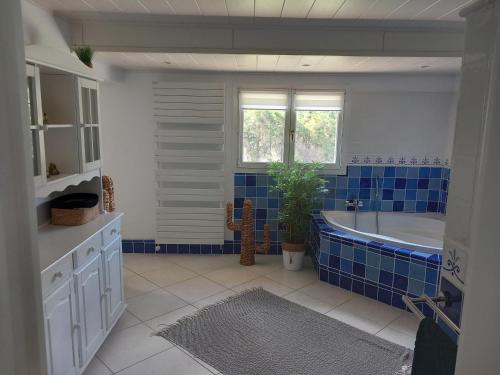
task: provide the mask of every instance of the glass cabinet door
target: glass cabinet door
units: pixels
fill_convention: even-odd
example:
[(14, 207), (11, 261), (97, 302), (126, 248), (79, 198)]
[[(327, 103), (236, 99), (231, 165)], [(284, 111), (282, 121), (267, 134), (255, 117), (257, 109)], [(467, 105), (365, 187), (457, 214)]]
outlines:
[(82, 154), (83, 164), (82, 168), (84, 172), (92, 170), (101, 167), (100, 137), (99, 118), (98, 89), (97, 82), (90, 80), (79, 78), (80, 114), (80, 118), (82, 130), (81, 132), (82, 146)]
[(43, 154), (44, 152), (44, 137), (42, 123), (41, 97), (40, 92), (40, 84), (39, 71), (36, 66), (28, 64), (26, 66), (27, 80), (27, 90), (29, 125), (32, 142), (32, 157), (35, 182), (35, 186), (41, 185), (45, 179), (45, 159)]

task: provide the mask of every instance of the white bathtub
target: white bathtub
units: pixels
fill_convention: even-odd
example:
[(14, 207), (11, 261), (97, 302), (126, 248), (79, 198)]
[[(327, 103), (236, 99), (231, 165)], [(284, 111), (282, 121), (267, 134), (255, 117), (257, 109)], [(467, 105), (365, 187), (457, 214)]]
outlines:
[(379, 226), (380, 230), (378, 235), (376, 229), (376, 212), (357, 212), (357, 228), (354, 228), (354, 212), (350, 211), (322, 211), (321, 214), (328, 224), (335, 228), (366, 240), (379, 242), (393, 246), (426, 253), (434, 253), (441, 254), (443, 246), (443, 240), (445, 224), (443, 215), (430, 213), (411, 213), (389, 212), (379, 212)]

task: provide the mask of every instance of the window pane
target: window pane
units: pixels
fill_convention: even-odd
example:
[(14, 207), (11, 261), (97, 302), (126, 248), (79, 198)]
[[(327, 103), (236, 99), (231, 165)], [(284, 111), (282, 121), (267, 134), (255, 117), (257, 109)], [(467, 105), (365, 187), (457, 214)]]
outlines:
[(286, 111), (278, 109), (242, 109), (243, 117), (243, 147), (242, 158), (243, 162), (262, 162), (283, 161), (284, 147), (284, 139)]
[(295, 160), (301, 162), (307, 162), (336, 163), (337, 155), (337, 128), (340, 111), (330, 111), (300, 110), (296, 112), (296, 129), (294, 151)]

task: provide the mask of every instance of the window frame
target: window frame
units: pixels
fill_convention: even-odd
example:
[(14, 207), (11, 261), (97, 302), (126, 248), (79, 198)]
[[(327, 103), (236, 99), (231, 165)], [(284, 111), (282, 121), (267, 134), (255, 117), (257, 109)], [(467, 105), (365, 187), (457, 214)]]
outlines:
[(238, 150), (237, 167), (241, 170), (250, 170), (254, 172), (267, 170), (268, 162), (243, 162), (243, 109), (240, 105), (240, 94), (243, 92), (256, 92), (261, 91), (286, 92), (288, 100), (288, 108), (286, 109), (285, 120), (284, 145), (284, 149), (283, 162), (288, 164), (294, 160), (295, 149), (294, 144), (291, 139), (292, 133), (296, 131), (296, 122), (295, 95), (297, 92), (302, 93), (316, 93), (320, 92), (329, 93), (342, 93), (343, 97), (342, 110), (340, 111), (337, 126), (337, 151), (336, 163), (324, 163), (323, 173), (333, 173), (338, 174), (344, 172), (345, 168), (343, 161), (343, 151), (344, 125), (347, 97), (347, 89), (321, 88), (309, 88), (305, 89), (295, 88), (266, 88), (253, 87), (249, 88), (238, 88), (236, 95), (236, 100), (238, 115), (238, 130), (237, 134), (238, 140)]

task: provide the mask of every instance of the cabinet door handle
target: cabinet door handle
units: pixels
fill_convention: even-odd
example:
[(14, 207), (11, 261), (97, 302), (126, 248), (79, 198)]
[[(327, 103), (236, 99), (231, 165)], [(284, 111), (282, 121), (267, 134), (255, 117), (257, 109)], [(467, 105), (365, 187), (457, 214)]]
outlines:
[(81, 324), (76, 323), (73, 325), (73, 331), (78, 329), (79, 331), (81, 326), (79, 325)]
[(90, 247), (87, 251), (87, 256), (94, 252), (95, 250), (95, 248), (94, 247)]
[(105, 290), (106, 294), (107, 293), (112, 291), (112, 288), (111, 287), (107, 287)]
[(53, 275), (52, 280), (54, 281), (59, 278), (62, 278), (63, 277), (63, 273), (61, 272), (57, 272)]
[(117, 231), (117, 230), (113, 228), (110, 232), (110, 235), (112, 235), (118, 232)]

